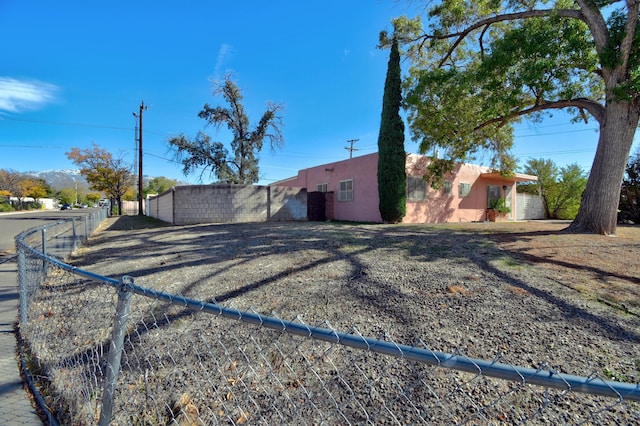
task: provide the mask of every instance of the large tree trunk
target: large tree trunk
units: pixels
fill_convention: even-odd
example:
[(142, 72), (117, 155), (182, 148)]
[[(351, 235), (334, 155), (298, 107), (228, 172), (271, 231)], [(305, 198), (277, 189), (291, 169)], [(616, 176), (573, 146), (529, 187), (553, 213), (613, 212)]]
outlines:
[(591, 232), (606, 235), (614, 235), (616, 231), (618, 209), (621, 186), (631, 147), (639, 119), (639, 112), (637, 106), (632, 102), (609, 102), (606, 106), (604, 119), (601, 123), (599, 139), (596, 153), (577, 217), (567, 229), (570, 232)]

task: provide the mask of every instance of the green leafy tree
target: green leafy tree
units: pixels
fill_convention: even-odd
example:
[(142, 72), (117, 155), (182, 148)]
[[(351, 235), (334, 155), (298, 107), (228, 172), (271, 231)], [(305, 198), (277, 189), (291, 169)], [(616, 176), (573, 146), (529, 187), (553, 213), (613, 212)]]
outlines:
[(219, 182), (238, 184), (249, 184), (257, 182), (259, 178), (258, 156), (262, 149), (265, 140), (269, 140), (272, 150), (280, 146), (285, 142), (280, 128), (282, 124), (279, 114), (283, 107), (278, 104), (268, 104), (267, 108), (256, 126), (251, 130), (250, 121), (242, 103), (243, 97), (241, 91), (230, 78), (226, 77), (223, 84), (214, 90), (214, 94), (221, 94), (229, 106), (225, 108), (221, 106), (212, 107), (206, 104), (198, 116), (217, 128), (224, 125), (231, 131), (232, 137), (231, 141), (232, 157), (222, 142), (214, 141), (204, 132), (199, 132), (197, 136), (191, 140), (182, 134), (169, 140), (170, 146), (176, 150), (175, 155), (176, 160), (182, 163), (185, 176), (201, 167), (200, 179), (206, 170), (210, 170), (210, 176), (215, 175)]
[(128, 201), (136, 201), (138, 200), (137, 193), (134, 189), (133, 187), (129, 187), (123, 195), (123, 200)]
[(38, 199), (43, 198), (52, 193), (51, 189), (46, 182), (42, 179), (29, 177), (25, 177), (21, 182), (22, 188), (23, 186), (23, 191), (26, 197), (31, 197), (38, 201)]
[[(21, 194), (25, 197), (30, 197), (36, 200), (32, 203), (27, 203), (26, 207), (27, 209), (34, 208), (40, 208), (42, 207), (39, 202), (39, 199), (45, 197), (51, 190), (43, 179), (38, 179), (28, 176), (23, 176), (19, 183), (21, 190), (20, 189)], [(25, 205), (22, 202), (21, 205)]]
[(160, 194), (176, 186), (178, 182), (176, 180), (161, 176), (162, 177), (156, 177), (152, 179), (148, 182), (147, 186), (144, 190), (145, 195), (148, 194)]
[(542, 196), (545, 210), (545, 217), (559, 219), (572, 219), (576, 217), (587, 181), (587, 177), (585, 173), (576, 163), (560, 168), (551, 160), (539, 159), (530, 159), (524, 169), (525, 173), (537, 176), (539, 180), (533, 184), (518, 185), (518, 192), (537, 193)]
[(91, 206), (98, 204), (99, 200), (102, 198), (102, 194), (98, 192), (90, 192), (86, 194), (86, 199), (90, 205)]
[(74, 188), (61, 188), (55, 195), (58, 200), (60, 204), (69, 204), (71, 205), (75, 203), (76, 196), (76, 192)]
[[(437, 146), (449, 156), (446, 160), (464, 160), (478, 150), (489, 150), (494, 153), (494, 167), (508, 174), (516, 166), (509, 154), (513, 141), (513, 123), (526, 117), (538, 121), (555, 110), (566, 109), (577, 120), (595, 120), (600, 126), (598, 147), (578, 214), (568, 231), (615, 234), (620, 185), (640, 115), (640, 33), (638, 26), (640, 1), (608, 1), (568, 0), (546, 1), (443, 0), (429, 4), (427, 11), (429, 26), (424, 30), (420, 19), (397, 18), (394, 22), (395, 34), (400, 34), (413, 64), (406, 85), (410, 128), (424, 153)], [(384, 31), (381, 36), (383, 42), (390, 43)]]
[(620, 213), (618, 218), (622, 221), (632, 221), (637, 224), (640, 224), (640, 149), (630, 158), (626, 169), (625, 178), (622, 183), (622, 187), (619, 207)]
[(406, 213), (406, 153), (404, 147), (404, 123), (399, 113), (401, 108), (402, 98), (400, 57), (397, 39), (393, 38), (385, 84), (378, 144), (379, 155), (378, 162), (378, 180), (379, 208), (383, 221), (391, 223), (400, 222)]
[(111, 153), (104, 149), (93, 143), (91, 148), (80, 149), (73, 147), (71, 151), (66, 153), (67, 157), (74, 162), (77, 166), (81, 167), (80, 172), (86, 179), (91, 190), (100, 191), (105, 193), (110, 197), (116, 200), (117, 204), (117, 214), (121, 214), (122, 210), (122, 202), (124, 195), (128, 189), (132, 187), (134, 179), (130, 166), (126, 165), (122, 158), (115, 158)]
[[(4, 169), (0, 169), (0, 190), (4, 196), (8, 197), (12, 196), (18, 198), (17, 209), (30, 208), (40, 208), (39, 199), (50, 196), (53, 192), (51, 188), (44, 179), (38, 178), (15, 171)], [(35, 202), (30, 204), (25, 204), (23, 200), (26, 197), (34, 198)]]
[(550, 193), (554, 191), (559, 172), (557, 165), (552, 160), (544, 159), (529, 159), (524, 168), (524, 173), (537, 176), (538, 180), (534, 183), (528, 183), (518, 184), (518, 192), (528, 193), (542, 196), (545, 213), (545, 217), (552, 218), (550, 204), (547, 200)]

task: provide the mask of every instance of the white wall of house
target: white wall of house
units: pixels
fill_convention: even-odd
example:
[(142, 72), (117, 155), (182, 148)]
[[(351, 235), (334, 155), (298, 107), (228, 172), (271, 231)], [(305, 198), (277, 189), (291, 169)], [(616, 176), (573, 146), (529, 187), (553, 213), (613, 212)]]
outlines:
[[(44, 209), (55, 209), (58, 207), (57, 202), (58, 201), (50, 198), (41, 198), (37, 200), (41, 204), (42, 204)], [(34, 198), (30, 197), (26, 197), (22, 198), (23, 203), (24, 202), (31, 202), (35, 201)], [(13, 203), (18, 203), (19, 201), (17, 197), (10, 197), (10, 201)]]

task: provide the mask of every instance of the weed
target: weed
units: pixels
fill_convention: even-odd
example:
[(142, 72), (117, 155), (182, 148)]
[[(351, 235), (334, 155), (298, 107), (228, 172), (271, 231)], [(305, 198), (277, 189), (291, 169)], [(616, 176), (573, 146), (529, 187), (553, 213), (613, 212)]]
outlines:
[(618, 373), (607, 368), (603, 368), (603, 373), (606, 378), (620, 382), (629, 383), (633, 383), (633, 381), (626, 376), (622, 374)]
[(464, 296), (468, 295), (468, 291), (462, 287), (457, 285), (454, 285), (447, 287), (447, 293), (454, 295), (460, 295)]

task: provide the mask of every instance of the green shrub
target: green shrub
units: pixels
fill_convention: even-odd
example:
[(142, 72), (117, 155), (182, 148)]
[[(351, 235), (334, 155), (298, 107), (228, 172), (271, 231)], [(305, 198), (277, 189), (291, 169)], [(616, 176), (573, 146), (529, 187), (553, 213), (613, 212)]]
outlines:
[(498, 198), (491, 201), (490, 204), (489, 208), (494, 210), (499, 213), (506, 214), (510, 213), (511, 211), (510, 207), (507, 206), (504, 198)]
[(5, 202), (0, 202), (0, 212), (9, 212), (13, 211), (13, 209), (11, 205), (9, 203)]

